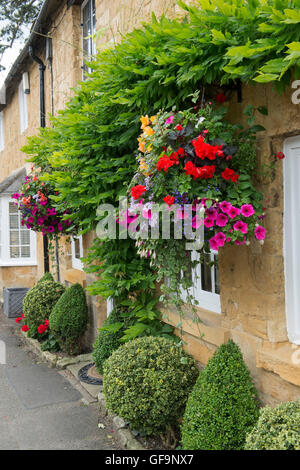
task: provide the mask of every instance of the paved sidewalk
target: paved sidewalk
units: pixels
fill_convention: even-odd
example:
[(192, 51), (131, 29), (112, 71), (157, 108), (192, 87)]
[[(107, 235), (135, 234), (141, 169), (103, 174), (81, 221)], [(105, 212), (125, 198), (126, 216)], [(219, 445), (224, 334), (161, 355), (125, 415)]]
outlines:
[(98, 427), (99, 417), (98, 404), (87, 406), (81, 401), (82, 396), (61, 373), (54, 369), (49, 368), (47, 364), (36, 362), (34, 356), (24, 350), (20, 339), (14, 335), (14, 320), (9, 320), (0, 312), (0, 340), (6, 343), (6, 365), (0, 365), (0, 450), (32, 449), (37, 450), (59, 449), (72, 450), (117, 449), (116, 445), (110, 431), (110, 424), (101, 418), (101, 422), (105, 425), (104, 430)]

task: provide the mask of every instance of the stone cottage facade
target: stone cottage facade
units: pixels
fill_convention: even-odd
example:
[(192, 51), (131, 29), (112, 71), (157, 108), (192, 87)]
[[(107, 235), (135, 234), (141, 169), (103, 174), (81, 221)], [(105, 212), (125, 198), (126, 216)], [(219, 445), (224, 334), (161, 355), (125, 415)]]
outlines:
[[(204, 366), (218, 346), (231, 337), (240, 345), (263, 402), (272, 404), (300, 397), (300, 296), (298, 289), (300, 262), (296, 243), (300, 236), (300, 228), (293, 214), (298, 212), (298, 190), (300, 146), (300, 105), (292, 101), (292, 88), (279, 97), (270, 85), (242, 87), (242, 104), (233, 95), (230, 105), (230, 116), (233, 121), (241, 121), (246, 104), (268, 107), (268, 116), (260, 116), (260, 123), (267, 129), (260, 134), (258, 157), (261, 163), (271, 154), (282, 150), (287, 157), (277, 165), (274, 179), (270, 182), (260, 182), (266, 195), (267, 216), (264, 222), (268, 235), (264, 245), (255, 242), (249, 246), (229, 247), (219, 251), (218, 269), (199, 268), (200, 279), (195, 283), (194, 293), (199, 302), (198, 313), (201, 323), (195, 324), (187, 313), (183, 324), (185, 347)], [(56, 114), (65, 104), (77, 83), (85, 77), (83, 56), (88, 57), (99, 47), (119, 39), (120, 35), (150, 17), (152, 11), (159, 15), (164, 12), (173, 16), (179, 13), (174, 1), (139, 0), (74, 0), (64, 1), (46, 0), (27, 43), (6, 79), (5, 101), (0, 106), (0, 204), (1, 212), (0, 293), (6, 287), (31, 287), (43, 273), (43, 238), (23, 230), (10, 199), (11, 189), (15, 189), (30, 166), (20, 149), (26, 142), (26, 136), (35, 134), (40, 124), (40, 72), (38, 63), (29, 56), (29, 45), (44, 64), (46, 125), (50, 125), (48, 113)], [(94, 280), (83, 272), (80, 259), (90, 245), (94, 235), (89, 234), (68, 244), (61, 243), (60, 264), (61, 281), (68, 285), (78, 282), (85, 286)], [(91, 344), (107, 315), (106, 301), (90, 297), (90, 325), (86, 344)], [(175, 326), (180, 322), (175, 311), (164, 312), (168, 321)], [(94, 41), (91, 36), (97, 31), (101, 31)], [(50, 43), (45, 36), (53, 38)]]

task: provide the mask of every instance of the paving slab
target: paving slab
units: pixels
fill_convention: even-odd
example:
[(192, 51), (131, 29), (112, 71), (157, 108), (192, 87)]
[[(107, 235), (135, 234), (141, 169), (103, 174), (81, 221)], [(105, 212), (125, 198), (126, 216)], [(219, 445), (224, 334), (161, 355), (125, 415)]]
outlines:
[[(97, 401), (98, 394), (99, 394), (103, 387), (102, 385), (96, 385), (88, 384), (84, 382), (80, 381), (81, 386)], [(78, 378), (78, 373), (81, 368), (89, 364), (91, 364), (91, 361), (87, 362), (82, 362), (75, 364), (70, 365), (66, 368), (77, 378)]]
[(6, 318), (0, 312), (0, 339), (5, 342), (7, 350), (7, 365), (0, 365), (0, 450), (17, 450), (21, 449), (30, 450), (98, 450), (102, 449), (109, 450), (118, 448), (113, 436), (110, 432), (112, 424), (107, 417), (101, 417), (101, 421), (104, 425), (104, 429), (98, 427), (99, 417), (99, 406), (95, 404), (85, 406), (82, 401), (82, 394), (69, 381), (65, 375), (43, 363), (37, 362), (35, 356), (22, 348), (22, 340), (14, 335), (15, 322)]

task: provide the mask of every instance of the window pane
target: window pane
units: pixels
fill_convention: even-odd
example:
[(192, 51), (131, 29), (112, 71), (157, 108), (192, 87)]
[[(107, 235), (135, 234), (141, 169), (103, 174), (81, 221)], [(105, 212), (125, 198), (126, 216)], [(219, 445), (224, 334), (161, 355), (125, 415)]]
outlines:
[(211, 267), (206, 263), (210, 262), (210, 254), (205, 254), (205, 262), (201, 264), (201, 274), (202, 286), (202, 290), (209, 292), (212, 292), (211, 272)]
[(20, 234), (21, 236), (21, 245), (30, 245), (30, 234), (29, 230), (21, 230)]
[(25, 228), (21, 227), (20, 220), (20, 215), (17, 208), (14, 203), (9, 202), (9, 241), (10, 249), (9, 247), (10, 258), (14, 259), (19, 258), (30, 258), (31, 254), (30, 239), (30, 230)]
[(11, 248), (10, 246), (10, 258), (19, 258), (20, 256), (19, 247), (12, 246)]
[(19, 225), (19, 219), (18, 215), (10, 215), (9, 219), (10, 223), (10, 229), (18, 229)]
[(15, 245), (19, 246), (19, 232), (17, 231), (10, 231), (10, 245)]
[(22, 246), (21, 249), (21, 257), (24, 258), (30, 258), (30, 246)]
[(214, 266), (215, 280), (215, 292), (216, 294), (220, 294), (220, 286), (219, 275), (218, 260), (218, 256), (216, 255), (214, 255), (214, 259), (216, 263)]
[(80, 240), (77, 238), (74, 239), (75, 256), (76, 259), (80, 259), (81, 258), (80, 249)]

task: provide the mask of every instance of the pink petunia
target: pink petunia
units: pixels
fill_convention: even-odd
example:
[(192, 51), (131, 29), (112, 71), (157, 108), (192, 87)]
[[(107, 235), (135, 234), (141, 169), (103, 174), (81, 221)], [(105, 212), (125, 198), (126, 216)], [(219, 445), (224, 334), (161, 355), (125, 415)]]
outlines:
[(226, 226), (226, 225), (228, 221), (228, 217), (224, 214), (221, 213), (217, 216), (216, 221), (216, 225), (220, 227), (222, 227)]
[(224, 201), (219, 204), (221, 205), (219, 205), (223, 213), (224, 212), (226, 215), (231, 207), (231, 204), (229, 202), (225, 201)]
[(205, 213), (207, 217), (211, 218), (215, 220), (217, 217), (218, 212), (216, 212), (218, 211), (214, 208), (211, 207), (207, 209)]
[(255, 230), (254, 229), (255, 236), (257, 239), (258, 240), (264, 240), (265, 238), (266, 232), (265, 228), (261, 226), (257, 226)]
[(204, 224), (206, 228), (210, 228), (214, 226), (214, 219), (210, 218), (211, 217), (206, 217), (204, 220)]
[(235, 240), (234, 244), (236, 245), (240, 245), (238, 246), (243, 245), (246, 243), (246, 238), (245, 236), (243, 241)]
[(245, 204), (241, 206), (241, 213), (244, 217), (248, 217), (252, 216), (255, 212), (253, 207), (252, 204)]
[(192, 220), (192, 228), (197, 229), (203, 224), (203, 218), (198, 215), (195, 215)]
[(172, 124), (174, 120), (174, 116), (170, 116), (165, 122), (165, 126), (166, 125)]
[(234, 218), (238, 216), (239, 214), (240, 216), (240, 209), (237, 208), (233, 206), (231, 206), (227, 212), (228, 216), (233, 219)]
[(217, 243), (219, 247), (223, 247), (226, 240), (226, 235), (222, 232), (218, 232), (215, 236), (214, 238)]
[(234, 230), (239, 231), (244, 234), (246, 234), (248, 231), (248, 226), (245, 222), (241, 221), (237, 221), (233, 226)]
[(218, 251), (219, 246), (217, 241), (216, 241), (215, 237), (212, 237), (209, 241), (210, 246), (212, 250)]

